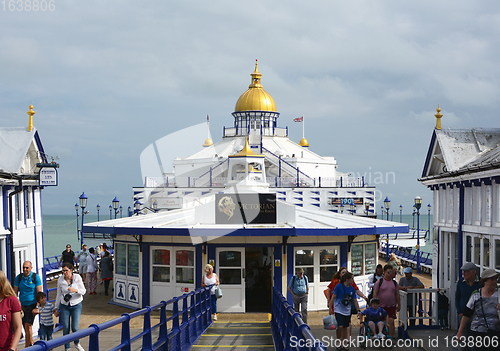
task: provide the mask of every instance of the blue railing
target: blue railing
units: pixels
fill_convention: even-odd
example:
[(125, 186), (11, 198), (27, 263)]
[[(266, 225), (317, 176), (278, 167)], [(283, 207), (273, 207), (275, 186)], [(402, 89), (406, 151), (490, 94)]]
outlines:
[(294, 311), (293, 307), (286, 300), (279, 290), (273, 287), (272, 304), (272, 315), (271, 324), (272, 334), (276, 351), (301, 350), (308, 350), (327, 351), (326, 347), (317, 339), (313, 336), (308, 325), (303, 322), (300, 313)]
[[(99, 333), (105, 330), (121, 324), (122, 329), (120, 343), (109, 350), (114, 351), (120, 350), (130, 351), (133, 342), (142, 341), (142, 350), (177, 350), (182, 351), (189, 350), (197, 339), (212, 324), (211, 315), (210, 291), (211, 285), (172, 299), (168, 301), (130, 313), (125, 313), (120, 317), (98, 325), (94, 323), (85, 329), (48, 341), (38, 341), (32, 346), (26, 349), (30, 351), (47, 351), (82, 338), (89, 337), (89, 346), (88, 351), (99, 351)], [(130, 320), (143, 316), (143, 331), (137, 335), (131, 337)], [(160, 322), (152, 327), (151, 323), (151, 311), (160, 310)], [(168, 305), (172, 305), (172, 316), (167, 318), (166, 310)], [(153, 341), (153, 334), (158, 329), (158, 338)], [(166, 327), (168, 322), (172, 323), (170, 330)], [(180, 302), (182, 302), (182, 310), (178, 311)]]
[[(389, 254), (393, 253), (399, 258), (413, 265), (417, 265), (417, 255), (418, 253), (416, 249), (408, 247), (404, 247), (391, 244), (389, 244)], [(430, 270), (432, 267), (432, 253), (420, 251), (420, 265)], [(385, 242), (381, 242), (381, 252), (384, 256), (387, 252), (387, 247)]]

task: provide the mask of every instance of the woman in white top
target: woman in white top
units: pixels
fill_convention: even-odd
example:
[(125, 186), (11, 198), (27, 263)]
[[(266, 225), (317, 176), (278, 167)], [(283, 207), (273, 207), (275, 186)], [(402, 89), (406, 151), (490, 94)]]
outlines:
[(201, 282), (202, 287), (213, 285), (211, 289), (211, 305), (213, 317), (213, 320), (217, 320), (217, 307), (216, 305), (217, 299), (215, 296), (215, 292), (216, 288), (219, 284), (219, 279), (217, 275), (213, 272), (213, 266), (209, 264), (206, 264), (205, 269), (205, 274), (202, 278), (202, 284)]
[[(79, 325), (82, 308), (83, 295), (85, 295), (86, 291), (83, 281), (80, 275), (72, 272), (74, 268), (71, 263), (65, 262), (62, 267), (63, 276), (58, 278), (57, 293), (55, 307), (60, 310), (55, 312), (55, 317), (61, 316), (60, 319), (63, 325), (63, 335), (66, 335), (70, 333), (70, 326), (73, 333), (79, 330)], [(79, 341), (80, 340), (74, 340), (75, 346), (78, 351), (84, 351), (84, 350)], [(71, 345), (69, 343), (65, 344), (65, 351), (70, 349)]]

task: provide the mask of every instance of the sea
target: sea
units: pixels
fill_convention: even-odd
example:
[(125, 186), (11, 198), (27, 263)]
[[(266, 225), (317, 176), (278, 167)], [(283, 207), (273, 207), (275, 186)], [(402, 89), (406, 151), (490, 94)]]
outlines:
[[(44, 257), (49, 257), (59, 255), (64, 251), (67, 244), (72, 246), (73, 251), (79, 251), (80, 247), (77, 231), (77, 219), (76, 215), (43, 215), (44, 247)], [(400, 222), (408, 224), (410, 228), (417, 228), (417, 216), (393, 214), (389, 216), (389, 220), (396, 222)], [(429, 223), (432, 227), (432, 214), (430, 217), (426, 214), (420, 214), (420, 230), (427, 230)], [(88, 247), (96, 247), (101, 243), (106, 242), (108, 246), (112, 245), (112, 240), (94, 239), (86, 239), (85, 237), (84, 242)], [(430, 237), (426, 242), (425, 246), (421, 244), (421, 251), (426, 252), (432, 252), (432, 236), (433, 232), (431, 228), (431, 233)], [(98, 222), (98, 215), (85, 215), (84, 223)], [(108, 220), (110, 216), (100, 215), (99, 220)], [(81, 227), (81, 217), (78, 217), (78, 226)]]

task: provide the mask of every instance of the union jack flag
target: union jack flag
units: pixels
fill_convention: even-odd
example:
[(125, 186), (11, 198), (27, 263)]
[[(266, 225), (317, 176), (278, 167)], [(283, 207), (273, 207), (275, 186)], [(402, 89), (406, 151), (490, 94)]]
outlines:
[(304, 117), (302, 116), (303, 117), (296, 118), (295, 117), (294, 122), (303, 122)]

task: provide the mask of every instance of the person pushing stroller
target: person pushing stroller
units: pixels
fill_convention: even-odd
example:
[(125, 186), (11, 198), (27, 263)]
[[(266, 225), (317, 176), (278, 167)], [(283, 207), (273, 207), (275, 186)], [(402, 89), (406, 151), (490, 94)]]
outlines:
[[(370, 301), (370, 307), (361, 312), (363, 316), (364, 316), (372, 335), (374, 339), (383, 339), (387, 336), (383, 333), (386, 332), (386, 328), (388, 321), (388, 314), (384, 309), (380, 307), (380, 300), (377, 298), (372, 298)], [(359, 314), (360, 321), (363, 317)]]

